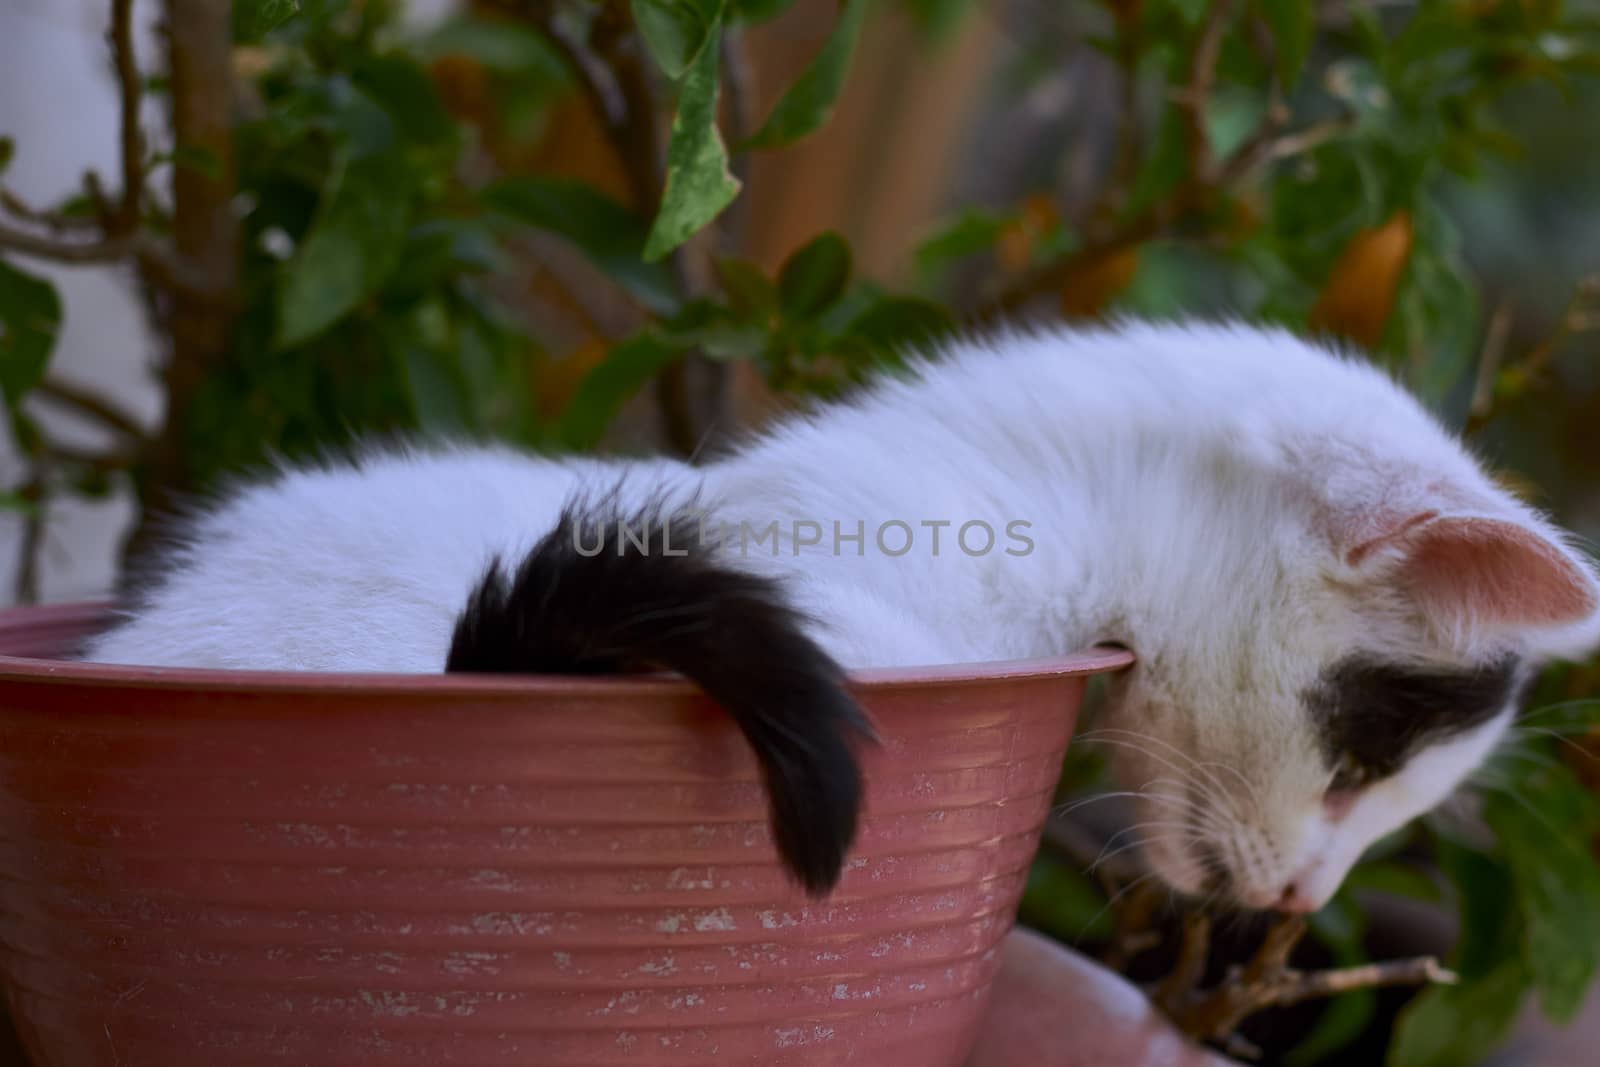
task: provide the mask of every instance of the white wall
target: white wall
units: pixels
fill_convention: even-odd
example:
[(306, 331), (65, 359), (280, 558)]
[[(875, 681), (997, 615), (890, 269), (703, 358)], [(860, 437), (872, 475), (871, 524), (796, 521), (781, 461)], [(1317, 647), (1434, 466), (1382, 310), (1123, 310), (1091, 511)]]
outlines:
[[(97, 169), (114, 189), (118, 154), (117, 102), (105, 39), (110, 0), (0, 0), (0, 133), (16, 139), (17, 155), (0, 182), (33, 206), (46, 205), (77, 189), (85, 168)], [(94, 387), (149, 424), (159, 418), (161, 401), (151, 370), (163, 354), (144, 317), (127, 272), (110, 267), (68, 268), (16, 258), (18, 265), (57, 281), (66, 315), (53, 363), (51, 375)], [(112, 587), (117, 546), (135, 516), (130, 494), (123, 489), (108, 501), (92, 502), (63, 497), (50, 507), (41, 577), (42, 599), (49, 601), (102, 595)], [(33, 400), (27, 407), (59, 441), (91, 447), (110, 441), (93, 426), (44, 401)], [(23, 522), (0, 511), (0, 606), (11, 602)], [(159, 0), (135, 0), (136, 48), (143, 68), (158, 69), (160, 60), (153, 26), (162, 6)], [(413, 0), (408, 9), (408, 25), (419, 30), (447, 15), (457, 0)], [(15, 487), (25, 474), (6, 427), (0, 427), (0, 486)], [(152, 136), (160, 136), (159, 100), (147, 103), (146, 125)]]
[[(96, 168), (115, 189), (117, 168), (117, 106), (105, 41), (107, 0), (3, 0), (0, 4), (0, 132), (16, 139), (16, 157), (0, 181), (31, 205), (46, 205), (75, 190), (85, 169)], [(15, 257), (17, 265), (56, 280), (64, 304), (64, 322), (53, 361), (52, 375), (97, 389), (148, 423), (158, 418), (160, 401), (148, 368), (159, 354), (127, 275), (113, 268), (65, 268)], [(121, 491), (108, 501), (90, 502), (63, 498), (49, 508), (41, 577), (43, 599), (58, 600), (103, 594), (111, 585), (116, 546), (134, 513), (129, 493)], [(55, 406), (35, 399), (27, 406), (51, 435), (68, 444), (92, 447), (110, 442), (103, 432)], [(10, 602), (22, 534), (21, 520), (0, 511), (0, 603)], [(149, 26), (156, 4), (151, 0), (137, 0), (134, 10), (141, 29), (138, 44), (142, 65), (152, 66), (156, 55)], [(7, 431), (0, 436), (0, 485), (16, 486), (25, 472)]]

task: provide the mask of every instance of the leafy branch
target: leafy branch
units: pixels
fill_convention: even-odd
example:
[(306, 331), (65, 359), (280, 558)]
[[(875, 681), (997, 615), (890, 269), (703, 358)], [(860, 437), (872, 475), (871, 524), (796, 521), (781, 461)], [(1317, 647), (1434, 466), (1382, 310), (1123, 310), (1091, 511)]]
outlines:
[(1233, 0), (1210, 0), (1199, 28), (1186, 44), (1192, 55), (1185, 83), (1168, 94), (1180, 114), (1185, 174), (1168, 192), (1114, 224), (1103, 223), (1127, 194), (1130, 179), (1140, 166), (1139, 134), (1133, 91), (1142, 31), (1135, 25), (1124, 25), (1118, 39), (1124, 49), (1119, 55), (1123, 84), (1116, 163), (1087, 215), (1090, 222), (1082, 242), (1071, 251), (1014, 279), (974, 312), (979, 323), (994, 323), (1020, 311), (1041, 295), (1055, 293), (1096, 264), (1171, 233), (1180, 223), (1211, 208), (1255, 180), (1269, 167), (1310, 152), (1349, 131), (1354, 123), (1350, 117), (1323, 119), (1292, 130), (1283, 128), (1289, 117), (1276, 92), (1256, 130), (1223, 160), (1214, 160), (1205, 110), (1213, 95), (1223, 40), (1231, 25)]

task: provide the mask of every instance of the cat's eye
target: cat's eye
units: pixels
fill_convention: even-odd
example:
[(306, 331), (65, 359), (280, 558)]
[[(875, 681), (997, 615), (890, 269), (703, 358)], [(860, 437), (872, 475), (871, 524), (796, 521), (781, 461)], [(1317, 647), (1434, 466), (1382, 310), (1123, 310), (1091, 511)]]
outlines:
[(1335, 790), (1350, 790), (1359, 788), (1368, 781), (1369, 771), (1352, 754), (1345, 754), (1336, 766), (1334, 776), (1329, 788)]
[(1367, 784), (1370, 779), (1370, 771), (1351, 755), (1346, 754), (1335, 768), (1335, 773), (1328, 787), (1328, 793), (1346, 793), (1355, 791)]

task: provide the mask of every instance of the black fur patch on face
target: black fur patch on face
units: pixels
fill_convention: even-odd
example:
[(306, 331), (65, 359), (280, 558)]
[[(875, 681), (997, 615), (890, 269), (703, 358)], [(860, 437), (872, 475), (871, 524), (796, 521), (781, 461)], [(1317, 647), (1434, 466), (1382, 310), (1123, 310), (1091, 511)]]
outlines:
[(776, 581), (737, 570), (702, 543), (698, 521), (651, 511), (622, 516), (611, 507), (574, 505), (513, 570), (491, 562), (457, 621), (446, 665), (448, 672), (617, 673), (642, 664), (675, 670), (695, 681), (733, 717), (754, 750), (763, 768), (775, 844), (791, 873), (815, 896), (833, 888), (855, 833), (864, 785), (852, 747), (872, 733), (846, 686), (844, 672), (810, 637)]
[(1509, 655), (1478, 667), (1455, 669), (1399, 664), (1358, 653), (1332, 664), (1302, 697), (1316, 724), (1319, 742), (1331, 768), (1353, 763), (1364, 781), (1380, 780), (1397, 772), (1418, 750), (1484, 724), (1502, 711), (1516, 696), (1523, 673), (1518, 657)]

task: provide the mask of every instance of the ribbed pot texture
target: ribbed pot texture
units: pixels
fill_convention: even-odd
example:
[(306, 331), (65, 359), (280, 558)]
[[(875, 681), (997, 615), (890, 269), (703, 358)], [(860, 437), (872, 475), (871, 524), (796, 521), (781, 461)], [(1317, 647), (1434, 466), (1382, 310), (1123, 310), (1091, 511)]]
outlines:
[(882, 739), (863, 755), (869, 782), (866, 820), (840, 888), (826, 902), (810, 902), (787, 881), (769, 845), (764, 792), (745, 741), (720, 710), (682, 680), (349, 675), (161, 670), (51, 661), (102, 619), (94, 605), (12, 610), (0, 615), (0, 967), (14, 1021), (37, 1067), (441, 1067), (739, 1064), (958, 1067), (967, 1056), (1050, 799), (1087, 675), (1126, 665), (1127, 654), (1105, 649), (1045, 662), (859, 674), (859, 693)]

